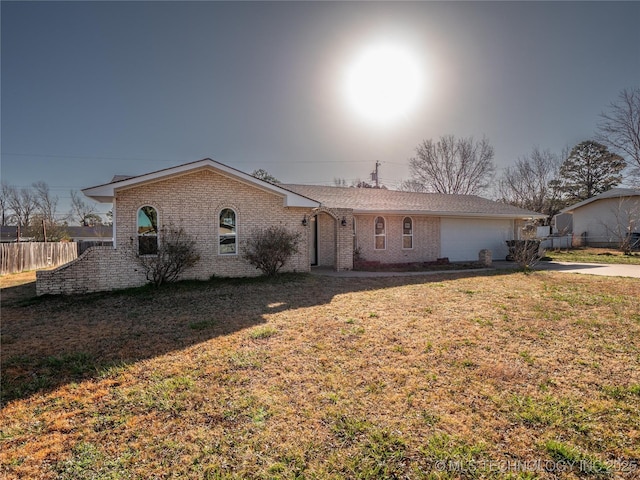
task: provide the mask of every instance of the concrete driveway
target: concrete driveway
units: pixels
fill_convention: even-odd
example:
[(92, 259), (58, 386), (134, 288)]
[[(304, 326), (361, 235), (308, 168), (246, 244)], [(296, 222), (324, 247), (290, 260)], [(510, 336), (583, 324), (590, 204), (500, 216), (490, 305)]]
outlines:
[(640, 278), (640, 265), (616, 264), (603, 264), (572, 262), (547, 262), (543, 261), (538, 263), (534, 269), (558, 271), (569, 273), (576, 273), (607, 276), (630, 277)]
[[(549, 262), (543, 261), (536, 265), (535, 270), (546, 270), (559, 271), (569, 273), (576, 273), (609, 276), (630, 277), (640, 278), (640, 265), (606, 264), (583, 263), (573, 262)], [(431, 275), (451, 273), (472, 273), (497, 269), (514, 269), (519, 268), (515, 262), (498, 261), (493, 263), (492, 268), (456, 270), (425, 271), (397, 272), (382, 272), (378, 271), (374, 272), (364, 271), (343, 271), (337, 272), (332, 269), (317, 267), (312, 268), (312, 273), (319, 275), (337, 277), (381, 277), (414, 276)]]

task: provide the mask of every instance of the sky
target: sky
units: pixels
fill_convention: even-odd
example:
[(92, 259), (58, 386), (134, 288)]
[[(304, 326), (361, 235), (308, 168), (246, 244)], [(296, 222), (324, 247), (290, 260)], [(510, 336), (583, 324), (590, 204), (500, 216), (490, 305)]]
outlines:
[[(246, 172), (262, 168), (283, 182), (332, 185), (335, 178), (366, 181), (379, 160), (379, 181), (392, 189), (409, 177), (408, 162), (421, 142), (449, 134), (461, 137), (487, 138), (494, 147), (498, 174), (535, 146), (557, 152), (593, 137), (600, 115), (624, 88), (640, 86), (640, 2), (127, 2), (0, 2), (1, 34), (0, 174), (3, 182), (22, 187), (42, 179), (60, 199), (59, 211), (66, 211), (71, 191), (106, 183), (115, 175), (137, 175), (208, 157)], [(414, 60), (420, 88), (405, 110), (389, 119), (372, 119), (355, 110), (345, 86), (350, 71), (369, 47), (392, 44)]]

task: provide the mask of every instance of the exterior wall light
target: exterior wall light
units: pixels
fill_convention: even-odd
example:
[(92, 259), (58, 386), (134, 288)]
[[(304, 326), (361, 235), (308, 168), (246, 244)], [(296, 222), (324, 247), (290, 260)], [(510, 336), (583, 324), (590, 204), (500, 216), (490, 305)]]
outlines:
[(308, 220), (306, 215), (304, 215), (304, 216), (301, 223), (303, 224), (301, 225), (306, 227), (308, 223)]

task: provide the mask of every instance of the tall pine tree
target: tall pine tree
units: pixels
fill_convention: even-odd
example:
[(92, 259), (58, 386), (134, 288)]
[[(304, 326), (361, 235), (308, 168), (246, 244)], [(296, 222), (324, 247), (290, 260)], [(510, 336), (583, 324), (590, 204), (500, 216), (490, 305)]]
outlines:
[(571, 151), (568, 157), (560, 167), (559, 189), (568, 202), (577, 202), (587, 199), (611, 189), (622, 182), (622, 172), (626, 166), (625, 160), (620, 156), (608, 151), (605, 146), (594, 141), (585, 141), (575, 146)]

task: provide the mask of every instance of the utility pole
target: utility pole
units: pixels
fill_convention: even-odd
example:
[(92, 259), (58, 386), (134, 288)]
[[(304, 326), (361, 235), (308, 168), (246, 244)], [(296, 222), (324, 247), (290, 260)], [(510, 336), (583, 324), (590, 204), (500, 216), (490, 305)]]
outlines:
[(376, 160), (375, 169), (375, 171), (371, 173), (371, 177), (372, 181), (375, 181), (375, 188), (379, 188), (379, 167), (381, 164), (380, 162)]

